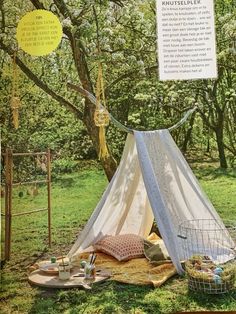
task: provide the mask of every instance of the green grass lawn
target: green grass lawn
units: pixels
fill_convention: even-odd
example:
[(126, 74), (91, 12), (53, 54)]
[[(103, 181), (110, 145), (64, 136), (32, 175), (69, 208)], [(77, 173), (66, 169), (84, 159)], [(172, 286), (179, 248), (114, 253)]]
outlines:
[[(236, 310), (236, 291), (234, 290), (222, 296), (216, 296), (202, 295), (188, 291), (186, 278), (175, 276), (160, 288), (155, 289), (150, 286), (140, 286), (120, 284), (109, 280), (96, 286), (90, 291), (85, 291), (80, 289), (62, 290), (47, 290), (30, 286), (27, 281), (27, 268), (37, 261), (49, 258), (50, 256), (68, 252), (78, 234), (89, 217), (102, 194), (107, 183), (106, 179), (102, 171), (95, 167), (77, 173), (65, 175), (53, 182), (52, 189), (52, 228), (53, 244), (51, 250), (47, 246), (47, 216), (45, 212), (28, 216), (14, 217), (12, 227), (12, 251), (11, 260), (4, 265), (2, 273), (1, 302), (0, 313), (33, 313), (38, 314), (55, 313), (84, 313), (88, 314), (97, 313), (160, 313), (164, 314), (187, 310)], [(236, 223), (236, 185), (235, 174), (232, 170), (222, 171), (208, 165), (196, 164), (194, 169), (203, 187), (219, 213), (226, 223), (232, 222)], [(14, 212), (30, 210), (37, 207), (41, 208), (46, 205), (46, 190), (42, 185), (39, 189), (39, 195), (34, 197), (26, 195), (26, 189), (20, 187), (15, 189), (14, 196)], [(18, 195), (20, 190), (24, 194), (21, 199)], [(4, 231), (4, 221), (2, 220), (2, 234)]]

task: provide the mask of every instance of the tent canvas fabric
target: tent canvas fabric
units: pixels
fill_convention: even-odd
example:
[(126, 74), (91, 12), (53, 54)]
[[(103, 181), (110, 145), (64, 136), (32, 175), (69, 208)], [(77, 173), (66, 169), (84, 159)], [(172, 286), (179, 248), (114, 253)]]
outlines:
[[(118, 168), (89, 220), (68, 254), (69, 257), (91, 250), (93, 245), (105, 235), (136, 234), (146, 238), (149, 234), (155, 217), (155, 219), (171, 259), (179, 274), (184, 273), (180, 261), (184, 258), (178, 233), (179, 225), (185, 220), (210, 219), (217, 220), (220, 227), (225, 228), (222, 221), (209, 200), (202, 190), (194, 174), (175, 143), (168, 130), (162, 130), (142, 132), (136, 131), (132, 134), (128, 134), (123, 154)], [(232, 239), (225, 233), (224, 244), (230, 256), (232, 252)]]

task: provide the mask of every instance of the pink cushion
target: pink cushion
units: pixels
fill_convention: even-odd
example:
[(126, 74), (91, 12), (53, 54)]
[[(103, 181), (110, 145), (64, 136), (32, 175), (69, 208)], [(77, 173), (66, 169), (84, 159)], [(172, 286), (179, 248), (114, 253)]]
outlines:
[(125, 235), (109, 236), (105, 236), (94, 245), (95, 250), (103, 252), (114, 257), (119, 261), (123, 261), (141, 257), (144, 255), (144, 246), (142, 237), (139, 236), (134, 234), (123, 234)]

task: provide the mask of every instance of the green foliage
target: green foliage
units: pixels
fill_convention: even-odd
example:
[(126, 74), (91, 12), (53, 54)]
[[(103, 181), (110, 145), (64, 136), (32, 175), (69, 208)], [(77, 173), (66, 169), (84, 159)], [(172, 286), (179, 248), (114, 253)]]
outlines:
[(114, 127), (109, 127), (107, 132), (106, 135), (107, 141), (111, 150), (113, 155), (118, 159), (120, 159), (121, 156), (124, 148), (124, 143), (126, 138), (126, 134), (120, 130)]
[(55, 160), (52, 164), (52, 172), (56, 174), (65, 173), (71, 173), (75, 171), (77, 164), (77, 162), (72, 160), (68, 158), (62, 158), (64, 159), (59, 159)]
[[(77, 44), (81, 46), (84, 53), (84, 61), (91, 77), (91, 84), (95, 87), (99, 58), (103, 63), (107, 102), (110, 112), (124, 124), (140, 130), (148, 130), (166, 128), (176, 123), (182, 116), (185, 110), (197, 104), (199, 108), (191, 127), (188, 122), (180, 129), (172, 133), (181, 148), (186, 141), (186, 148), (194, 148), (211, 151), (221, 148), (233, 164), (236, 153), (235, 106), (236, 102), (235, 49), (235, 8), (233, 0), (224, 1), (220, 0), (215, 1), (218, 69), (219, 75), (218, 80), (176, 81), (159, 82), (157, 72), (155, 0), (145, 0), (117, 1), (126, 5), (117, 5), (112, 1), (86, 1), (79, 0), (66, 2), (71, 16), (62, 17), (55, 5), (46, 0), (42, 3), (60, 17), (63, 26), (71, 30)], [(1, 63), (0, 68), (1, 75), (0, 118), (2, 133), (2, 149), (10, 145), (15, 151), (43, 150), (49, 146), (53, 151), (55, 159), (68, 158), (75, 160), (97, 158), (94, 147), (87, 133), (89, 126), (82, 123), (66, 109), (37, 87), (20, 71), (18, 87), (22, 105), (20, 111), (20, 129), (13, 130), (10, 104), (12, 82), (12, 66), (10, 57), (0, 50)], [(78, 94), (67, 90), (66, 83), (69, 81), (78, 84), (78, 71), (68, 39), (65, 35), (60, 45), (52, 54), (42, 57), (32, 57), (19, 50), (18, 54), (22, 61), (45, 83), (54, 91), (69, 101), (84, 114), (86, 110), (81, 98)], [(7, 0), (1, 5), (1, 12), (4, 19), (2, 38), (5, 45), (16, 46), (15, 36), (17, 21), (33, 7), (30, 0), (18, 2), (13, 5)], [(111, 151), (116, 157), (121, 155), (125, 136), (111, 124), (107, 131)], [(97, 43), (98, 39), (102, 53), (97, 56)], [(222, 136), (216, 140), (216, 132), (222, 129)], [(97, 14), (98, 30), (96, 23), (93, 6)]]

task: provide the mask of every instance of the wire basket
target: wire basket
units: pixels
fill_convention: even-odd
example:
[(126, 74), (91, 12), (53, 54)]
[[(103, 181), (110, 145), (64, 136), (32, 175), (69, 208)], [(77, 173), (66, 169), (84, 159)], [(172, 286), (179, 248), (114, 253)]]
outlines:
[(222, 222), (212, 219), (202, 219), (200, 220), (194, 220), (184, 221), (179, 227), (179, 232), (178, 236), (181, 243), (182, 252), (185, 262), (185, 267), (188, 279), (189, 290), (199, 291), (211, 294), (217, 294), (224, 293), (234, 288), (236, 273), (236, 226), (225, 227)]

